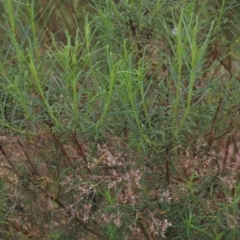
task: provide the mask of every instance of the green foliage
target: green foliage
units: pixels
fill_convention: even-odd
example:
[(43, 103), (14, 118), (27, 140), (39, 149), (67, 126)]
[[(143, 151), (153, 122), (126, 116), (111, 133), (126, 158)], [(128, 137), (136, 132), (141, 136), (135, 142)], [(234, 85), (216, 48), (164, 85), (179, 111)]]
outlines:
[(137, 0), (101, 1), (92, 1), (91, 12), (78, 12), (80, 1), (71, 1), (67, 8), (66, 1), (22, 1), (6, 0), (0, 2), (3, 12), (0, 16), (1, 27), (0, 100), (0, 141), (0, 187), (1, 211), (0, 228), (8, 240), (31, 237), (35, 239), (224, 239), (235, 239), (239, 234), (239, 182), (238, 132), (234, 134), (239, 124), (239, 35), (238, 2), (186, 1)]

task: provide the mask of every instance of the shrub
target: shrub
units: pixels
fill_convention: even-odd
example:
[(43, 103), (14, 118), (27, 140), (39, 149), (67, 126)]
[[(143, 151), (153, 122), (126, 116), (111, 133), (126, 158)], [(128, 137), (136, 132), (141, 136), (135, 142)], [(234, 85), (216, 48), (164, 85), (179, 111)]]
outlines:
[[(183, 1), (138, 0), (126, 1), (92, 1), (93, 14), (86, 14), (83, 31), (66, 17), (65, 22), (67, 30), (58, 32), (53, 29), (53, 16), (59, 12), (50, 9), (52, 1), (44, 12), (38, 3), (7, 0), (0, 2), (4, 13), (1, 17), (2, 37), (1, 88), (1, 179), (1, 239), (17, 239), (27, 237), (35, 239), (153, 239), (232, 239), (239, 234), (238, 217), (239, 187), (237, 183), (239, 166), (238, 145), (238, 134), (232, 134), (238, 127), (239, 118), (238, 113), (239, 100), (238, 51), (239, 30), (235, 13), (239, 7), (237, 2)], [(70, 12), (76, 12), (76, 1), (72, 1)]]

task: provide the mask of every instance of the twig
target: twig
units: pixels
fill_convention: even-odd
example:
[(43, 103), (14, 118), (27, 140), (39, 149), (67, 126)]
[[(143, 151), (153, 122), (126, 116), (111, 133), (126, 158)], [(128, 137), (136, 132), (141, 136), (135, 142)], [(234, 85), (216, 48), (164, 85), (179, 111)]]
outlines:
[(80, 145), (76, 136), (76, 133), (73, 133), (72, 136), (72, 138), (77, 147), (78, 154), (82, 157), (86, 165), (86, 168), (88, 172), (92, 175), (91, 169), (88, 167), (88, 163), (87, 159), (85, 155), (81, 144)]
[(212, 123), (212, 125), (210, 135), (208, 142), (208, 147), (211, 147), (214, 139), (214, 126), (217, 118), (217, 114), (219, 113), (221, 102), (222, 104), (222, 98), (220, 98), (217, 108), (217, 109), (214, 116)]

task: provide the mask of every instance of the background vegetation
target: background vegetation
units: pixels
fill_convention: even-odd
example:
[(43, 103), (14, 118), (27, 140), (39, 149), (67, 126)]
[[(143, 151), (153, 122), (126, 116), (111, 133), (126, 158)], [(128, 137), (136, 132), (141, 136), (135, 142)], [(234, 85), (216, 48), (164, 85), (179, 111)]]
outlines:
[(239, 95), (240, 91), (239, 76), (239, 1), (181, 1), (149, 0), (90, 1), (40, 1), (0, 0), (1, 51), (0, 74), (0, 161), (0, 239), (77, 239), (145, 239), (149, 240), (164, 239), (237, 239), (239, 235), (239, 140)]

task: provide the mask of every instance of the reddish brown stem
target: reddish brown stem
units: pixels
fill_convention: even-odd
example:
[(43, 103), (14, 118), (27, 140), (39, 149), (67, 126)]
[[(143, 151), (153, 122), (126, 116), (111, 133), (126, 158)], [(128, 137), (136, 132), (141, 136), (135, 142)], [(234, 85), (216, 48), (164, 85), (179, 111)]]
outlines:
[(85, 162), (87, 171), (92, 175), (91, 169), (89, 169), (88, 164), (88, 162), (85, 154), (83, 150), (83, 148), (81, 144), (79, 144), (76, 134), (75, 132), (73, 135), (72, 133), (72, 138), (74, 142), (77, 147), (77, 151), (79, 155), (83, 158), (84, 162)]

